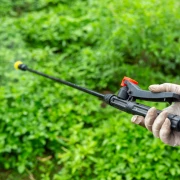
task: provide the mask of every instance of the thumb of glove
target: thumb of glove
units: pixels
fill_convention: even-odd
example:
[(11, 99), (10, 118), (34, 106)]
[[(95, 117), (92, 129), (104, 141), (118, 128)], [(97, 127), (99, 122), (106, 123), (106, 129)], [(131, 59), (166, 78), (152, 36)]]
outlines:
[(144, 117), (138, 115), (134, 115), (131, 120), (131, 122), (139, 125), (143, 127), (145, 127)]

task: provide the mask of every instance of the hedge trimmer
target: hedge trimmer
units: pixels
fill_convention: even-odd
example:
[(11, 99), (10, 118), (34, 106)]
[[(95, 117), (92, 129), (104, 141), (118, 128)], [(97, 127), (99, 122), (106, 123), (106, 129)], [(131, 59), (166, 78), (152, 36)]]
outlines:
[[(151, 107), (147, 106), (144, 105), (136, 102), (136, 99), (145, 100), (145, 101), (162, 102), (170, 102), (168, 103), (176, 102), (180, 102), (180, 95), (172, 92), (166, 92), (154, 93), (149, 91), (143, 90), (138, 86), (138, 82), (128, 77), (124, 77), (122, 81), (120, 91), (119, 89), (118, 95), (110, 94), (102, 94), (98, 92), (91, 90), (61, 79), (42, 73), (32, 69), (28, 68), (28, 66), (24, 64), (20, 61), (19, 61), (14, 64), (14, 68), (19, 69), (24, 71), (28, 71), (47, 78), (52, 80), (66, 85), (79, 90), (97, 97), (104, 101), (108, 104), (122, 111), (135, 115), (140, 115), (144, 117), (146, 116), (147, 112)], [(171, 122), (171, 127), (173, 130), (180, 131), (180, 116), (172, 114), (168, 114), (168, 117)], [(162, 112), (159, 110), (156, 111), (158, 115)]]

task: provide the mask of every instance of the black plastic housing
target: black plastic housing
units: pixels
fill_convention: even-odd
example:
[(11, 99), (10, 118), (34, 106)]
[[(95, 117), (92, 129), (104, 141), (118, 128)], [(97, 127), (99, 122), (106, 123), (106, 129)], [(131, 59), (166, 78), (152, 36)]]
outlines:
[[(148, 111), (151, 107), (136, 103), (137, 102), (128, 101), (121, 99), (118, 97), (112, 94), (107, 94), (109, 95), (105, 95), (104, 100), (105, 102), (114, 107), (118, 109), (134, 115), (140, 115), (144, 117), (145, 117)], [(168, 117), (171, 123), (171, 128), (176, 131), (180, 131), (180, 116), (171, 114), (169, 114)], [(158, 115), (163, 111), (157, 110)]]
[(180, 95), (172, 92), (162, 92), (156, 93), (149, 91), (143, 90), (138, 86), (137, 85), (132, 83), (128, 81), (125, 81), (125, 82), (127, 86), (121, 88), (118, 94), (118, 98), (119, 97), (122, 99), (128, 99), (130, 98), (135, 99), (139, 99), (148, 101), (159, 102), (170, 102), (168, 103), (176, 102), (180, 102)]

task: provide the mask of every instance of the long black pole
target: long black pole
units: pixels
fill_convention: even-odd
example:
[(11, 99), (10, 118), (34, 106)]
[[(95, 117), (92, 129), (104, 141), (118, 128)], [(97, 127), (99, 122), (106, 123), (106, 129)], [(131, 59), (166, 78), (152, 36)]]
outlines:
[(25, 70), (31, 72), (42, 76), (57, 82), (60, 83), (61, 83), (74, 88), (87, 93), (100, 98), (103, 99), (104, 99), (104, 94), (99, 93), (95, 91), (87, 89), (78, 85), (72, 83), (58, 78), (45, 74), (29, 68), (26, 66), (27, 67), (23, 67), (23, 69), (20, 67), (19, 67), (21, 70)]

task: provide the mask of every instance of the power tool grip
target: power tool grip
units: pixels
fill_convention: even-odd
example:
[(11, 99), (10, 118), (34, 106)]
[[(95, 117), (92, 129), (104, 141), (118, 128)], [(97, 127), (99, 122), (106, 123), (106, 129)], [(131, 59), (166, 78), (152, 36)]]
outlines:
[[(148, 111), (151, 107), (136, 103), (137, 102), (128, 101), (121, 99), (118, 97), (114, 95), (109, 95), (111, 94), (105, 96), (105, 98), (106, 103), (107, 103), (114, 107), (118, 109), (134, 115), (139, 115), (145, 117)], [(168, 114), (168, 118), (171, 122), (171, 126), (172, 130), (179, 131), (180, 131), (180, 116), (171, 114)], [(163, 111), (157, 110), (158, 115)]]

